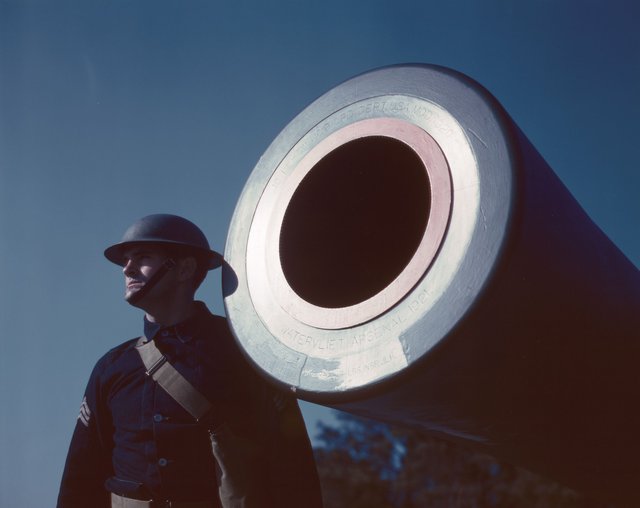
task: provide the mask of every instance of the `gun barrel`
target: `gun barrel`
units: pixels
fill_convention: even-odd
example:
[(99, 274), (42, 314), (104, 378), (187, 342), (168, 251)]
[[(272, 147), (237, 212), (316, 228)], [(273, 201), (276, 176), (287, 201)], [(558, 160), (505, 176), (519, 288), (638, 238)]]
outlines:
[(223, 281), (227, 314), (239, 344), (263, 375), (310, 401), (459, 440), (593, 494), (626, 500), (637, 499), (640, 412), (634, 402), (640, 390), (640, 275), (638, 270), (594, 224), (496, 99), (473, 79), (449, 69), (426, 65), (384, 67), (356, 77), (325, 93), (291, 121), (267, 149), (250, 176), (237, 205), (228, 234)]

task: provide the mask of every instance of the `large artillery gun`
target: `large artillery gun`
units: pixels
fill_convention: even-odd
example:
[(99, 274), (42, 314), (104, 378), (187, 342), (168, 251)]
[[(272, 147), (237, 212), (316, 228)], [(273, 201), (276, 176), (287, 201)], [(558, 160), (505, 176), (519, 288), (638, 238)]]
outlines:
[(260, 158), (238, 201), (227, 240), (223, 278), (227, 314), (238, 342), (256, 367), (275, 383), (309, 401), (457, 440), (544, 474), (590, 494), (631, 503), (640, 501), (640, 408), (640, 275), (638, 270), (594, 224), (500, 104), (486, 89), (465, 75), (437, 66), (409, 65), (383, 68), (352, 78), (321, 96), (288, 124)]

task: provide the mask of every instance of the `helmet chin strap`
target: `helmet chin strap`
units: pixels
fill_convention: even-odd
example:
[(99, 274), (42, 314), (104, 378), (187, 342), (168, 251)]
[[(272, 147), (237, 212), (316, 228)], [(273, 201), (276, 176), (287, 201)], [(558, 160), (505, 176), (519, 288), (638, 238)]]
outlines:
[(137, 291), (125, 298), (129, 304), (134, 305), (142, 300), (162, 278), (170, 270), (176, 266), (176, 261), (172, 258), (168, 258), (145, 284)]

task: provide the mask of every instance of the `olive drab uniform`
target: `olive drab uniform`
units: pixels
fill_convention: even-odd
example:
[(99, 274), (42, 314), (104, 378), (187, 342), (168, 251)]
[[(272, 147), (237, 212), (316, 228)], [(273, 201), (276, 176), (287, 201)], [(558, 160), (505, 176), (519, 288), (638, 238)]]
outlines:
[[(219, 479), (225, 470), (236, 477), (232, 483), (250, 492), (256, 507), (303, 507), (312, 508), (321, 507), (321, 494), (307, 433), (296, 401), (275, 391), (255, 374), (238, 349), (224, 318), (212, 315), (202, 302), (196, 302), (197, 312), (188, 320), (172, 327), (164, 328), (145, 320), (144, 337), (155, 344), (173, 368), (207, 399), (212, 407), (208, 415), (198, 421), (149, 376), (136, 347), (139, 339), (133, 339), (113, 349), (98, 361), (92, 373), (82, 402), (65, 467), (58, 502), (58, 508), (128, 506), (114, 504), (112, 499), (170, 501), (176, 506), (187, 502), (200, 504), (183, 506), (219, 506), (226, 490), (219, 491)], [(220, 445), (234, 443), (223, 452), (231, 455), (229, 465), (217, 464), (211, 449), (210, 432)], [(237, 461), (246, 463), (238, 468)]]
[[(322, 504), (317, 474), (309, 441), (296, 400), (278, 393), (259, 377), (241, 354), (224, 318), (212, 315), (203, 303), (190, 301), (194, 307), (190, 318), (173, 326), (162, 326), (144, 319), (144, 337), (130, 340), (111, 350), (98, 361), (91, 374), (81, 406), (66, 462), (58, 500), (58, 508), (208, 508), (221, 506), (225, 508), (318, 508)], [(155, 214), (140, 218), (128, 228), (120, 241), (104, 250), (105, 257), (115, 264), (127, 267), (127, 250), (145, 245), (168, 256), (137, 291), (127, 292), (127, 303), (143, 308), (145, 298), (162, 278), (177, 266), (174, 257), (194, 257), (199, 271), (192, 276), (196, 287), (208, 271), (223, 265), (222, 256), (211, 249), (203, 232), (193, 223), (177, 215)], [(169, 386), (175, 383), (190, 387), (200, 401), (197, 411)], [(143, 349), (156, 355), (149, 367)], [(157, 359), (161, 359), (163, 375), (155, 376)]]

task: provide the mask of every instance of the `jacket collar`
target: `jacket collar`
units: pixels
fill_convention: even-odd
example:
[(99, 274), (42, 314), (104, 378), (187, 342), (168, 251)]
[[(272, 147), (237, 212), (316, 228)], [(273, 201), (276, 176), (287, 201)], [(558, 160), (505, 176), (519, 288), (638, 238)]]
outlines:
[(208, 309), (204, 303), (200, 301), (194, 301), (195, 311), (191, 317), (175, 325), (165, 326), (155, 323), (150, 322), (145, 315), (144, 320), (144, 336), (147, 341), (162, 337), (176, 337), (184, 343), (190, 341), (198, 332), (204, 320), (209, 313)]

